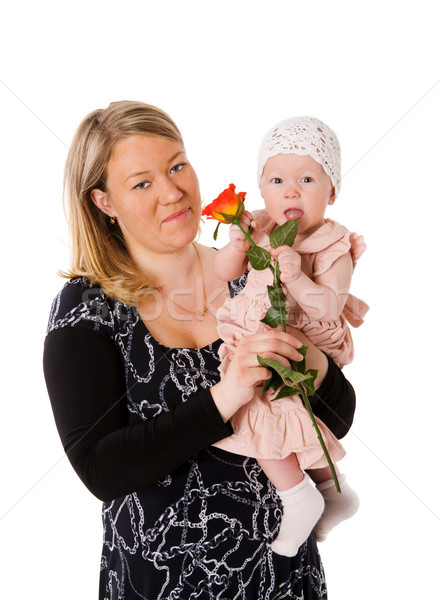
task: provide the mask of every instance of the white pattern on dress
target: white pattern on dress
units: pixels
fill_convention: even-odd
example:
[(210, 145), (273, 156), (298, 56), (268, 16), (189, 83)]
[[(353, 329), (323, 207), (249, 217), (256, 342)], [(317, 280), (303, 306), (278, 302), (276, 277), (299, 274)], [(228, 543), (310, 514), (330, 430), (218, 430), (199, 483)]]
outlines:
[[(211, 447), (192, 458), (162, 480), (147, 488), (103, 504), (103, 553), (101, 561), (100, 600), (193, 600), (232, 599), (275, 600), (302, 598), (304, 588), (310, 600), (325, 600), (327, 596), (323, 570), (315, 544), (311, 539), (302, 546), (297, 557), (291, 559), (274, 555), (269, 545), (276, 535), (281, 514), (280, 503), (274, 488), (264, 475), (255, 460)], [(68, 283), (54, 301), (48, 331), (64, 327), (84, 327), (114, 339), (122, 357), (128, 393), (128, 418), (130, 423), (146, 420), (185, 402), (200, 389), (207, 389), (219, 380), (217, 351), (220, 341), (200, 349), (169, 349), (162, 346), (149, 334), (134, 308), (117, 301), (110, 301), (97, 286), (85, 279), (76, 279)], [(246, 277), (230, 286), (236, 293), (243, 287)]]

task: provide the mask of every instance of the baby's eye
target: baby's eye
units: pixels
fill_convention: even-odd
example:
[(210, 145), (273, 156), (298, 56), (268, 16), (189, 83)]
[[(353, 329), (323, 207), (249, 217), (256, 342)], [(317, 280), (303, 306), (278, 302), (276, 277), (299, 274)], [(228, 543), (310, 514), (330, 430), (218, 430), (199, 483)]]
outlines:
[(150, 186), (150, 182), (144, 181), (145, 182), (141, 182), (134, 187), (134, 189), (140, 190), (144, 190), (145, 189), (149, 186)]
[(171, 169), (171, 173), (175, 173), (180, 171), (185, 167), (186, 163), (179, 163), (179, 164), (172, 167)]
[(301, 180), (302, 183), (309, 183), (313, 181), (312, 177), (306, 176), (305, 178), (304, 176)]
[(277, 177), (276, 177), (272, 179), (271, 182), (272, 183), (278, 184), (282, 183), (282, 179)]

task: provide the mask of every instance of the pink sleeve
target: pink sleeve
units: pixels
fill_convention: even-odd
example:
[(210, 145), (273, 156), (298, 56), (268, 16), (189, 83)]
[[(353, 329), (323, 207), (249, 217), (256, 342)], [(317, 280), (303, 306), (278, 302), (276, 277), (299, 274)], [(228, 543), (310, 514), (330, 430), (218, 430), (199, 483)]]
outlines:
[(349, 252), (350, 252), (354, 266), (367, 248), (362, 236), (357, 235), (359, 234), (347, 232), (344, 236), (323, 250), (317, 253), (314, 260), (313, 271), (313, 278), (327, 272), (337, 259)]

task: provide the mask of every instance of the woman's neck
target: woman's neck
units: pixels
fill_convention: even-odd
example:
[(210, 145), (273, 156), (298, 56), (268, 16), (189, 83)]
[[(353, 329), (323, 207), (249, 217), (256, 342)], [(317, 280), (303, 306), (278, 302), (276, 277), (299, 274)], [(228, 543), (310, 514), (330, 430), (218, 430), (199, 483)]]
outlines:
[(164, 287), (171, 289), (188, 285), (199, 271), (197, 253), (192, 243), (180, 249), (172, 249), (160, 253), (144, 251), (138, 252), (134, 255), (134, 262), (149, 282), (154, 287)]

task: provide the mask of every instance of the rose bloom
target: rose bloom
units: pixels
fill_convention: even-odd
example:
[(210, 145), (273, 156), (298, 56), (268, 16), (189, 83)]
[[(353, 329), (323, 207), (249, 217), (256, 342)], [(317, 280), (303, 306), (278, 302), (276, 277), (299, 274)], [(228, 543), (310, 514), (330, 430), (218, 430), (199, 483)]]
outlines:
[(204, 208), (202, 215), (210, 219), (214, 219), (223, 223), (232, 223), (236, 218), (240, 219), (244, 211), (244, 200), (247, 192), (243, 192), (235, 193), (235, 184), (230, 184), (216, 199)]

